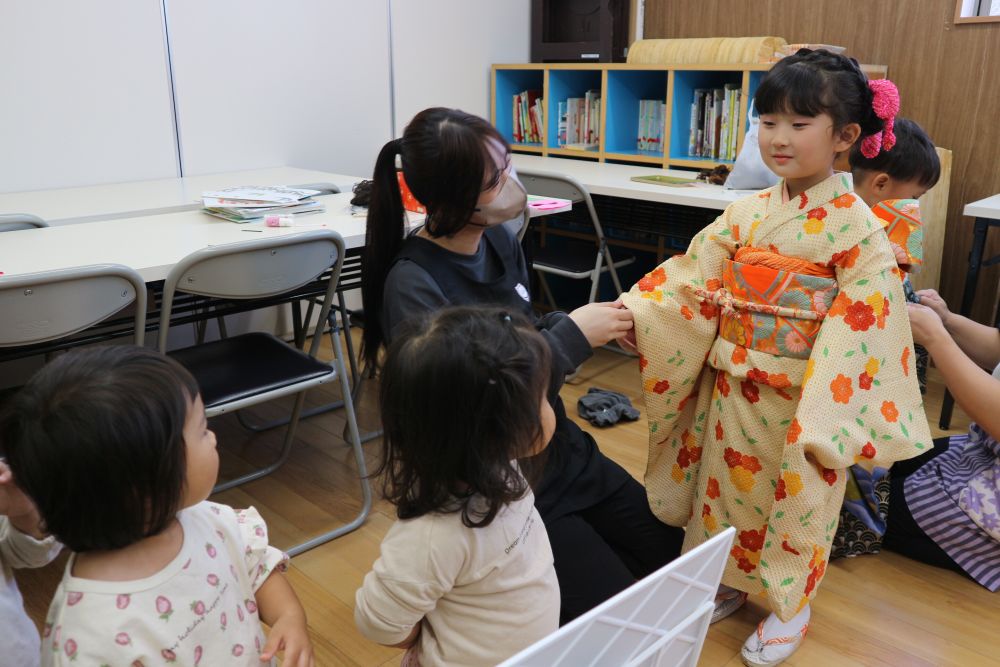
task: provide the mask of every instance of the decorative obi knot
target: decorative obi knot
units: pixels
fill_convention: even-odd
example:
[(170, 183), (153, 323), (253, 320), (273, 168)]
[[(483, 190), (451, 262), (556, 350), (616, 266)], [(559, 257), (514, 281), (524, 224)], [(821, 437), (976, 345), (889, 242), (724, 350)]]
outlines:
[(744, 247), (738, 249), (733, 259), (724, 262), (721, 288), (715, 289), (694, 289), (698, 296), (715, 304), (720, 310), (719, 335), (734, 344), (778, 356), (805, 359), (809, 358), (823, 320), (838, 292), (834, 269), (759, 248)]

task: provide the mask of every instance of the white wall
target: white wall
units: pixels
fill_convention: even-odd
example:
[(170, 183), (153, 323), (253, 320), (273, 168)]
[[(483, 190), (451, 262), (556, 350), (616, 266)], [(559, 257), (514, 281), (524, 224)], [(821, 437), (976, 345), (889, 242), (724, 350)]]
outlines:
[[(429, 106), (453, 106), (489, 118), (489, 69), (491, 64), (529, 60), (530, 0), (21, 0), (0, 0), (0, 193), (178, 176), (179, 169), (190, 175), (286, 164), (362, 176), (370, 174), (379, 148), (418, 111)], [(180, 150), (178, 156), (162, 8), (169, 33)], [(391, 6), (394, 86), (390, 85), (389, 11)], [(395, 128), (391, 120), (395, 98)]]
[(377, 150), (390, 136), (389, 77), (387, 11), (386, 0), (167, 0), (167, 12), (184, 174), (196, 174), (265, 167), (284, 164), (355, 175), (371, 174)]
[(0, 192), (30, 190), (177, 176), (172, 118), (159, 0), (1, 0), (0, 13)]
[(433, 106), (451, 106), (489, 119), (490, 66), (495, 63), (524, 63), (530, 60), (530, 1), (526, 0), (391, 0), (392, 20), (396, 135), (400, 135), (407, 122), (420, 110)]

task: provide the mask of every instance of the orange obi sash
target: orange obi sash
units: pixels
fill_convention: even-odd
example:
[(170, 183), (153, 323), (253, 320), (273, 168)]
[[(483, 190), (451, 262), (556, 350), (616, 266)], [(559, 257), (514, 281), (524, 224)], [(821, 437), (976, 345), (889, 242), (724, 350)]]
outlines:
[(738, 249), (732, 260), (726, 260), (723, 270), (721, 290), (696, 290), (697, 294), (720, 306), (719, 336), (735, 344), (779, 356), (803, 359), (809, 358), (823, 320), (838, 292), (838, 286), (832, 268), (758, 248), (744, 247)]
[(900, 247), (907, 254), (904, 270), (908, 271), (913, 267), (921, 266), (923, 262), (923, 228), (919, 208), (919, 201), (912, 199), (894, 199), (880, 202), (873, 207), (873, 212), (883, 225), (890, 241)]

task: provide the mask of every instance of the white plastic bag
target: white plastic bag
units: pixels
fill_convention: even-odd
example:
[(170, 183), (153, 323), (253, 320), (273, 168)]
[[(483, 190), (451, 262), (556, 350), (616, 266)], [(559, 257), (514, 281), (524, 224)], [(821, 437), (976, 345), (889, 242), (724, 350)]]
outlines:
[(754, 115), (753, 103), (751, 99), (748, 112), (749, 129), (744, 139), (742, 147), (735, 161), (733, 169), (726, 180), (725, 187), (729, 189), (756, 190), (767, 188), (776, 184), (779, 179), (766, 165), (762, 158), (758, 144), (759, 119)]

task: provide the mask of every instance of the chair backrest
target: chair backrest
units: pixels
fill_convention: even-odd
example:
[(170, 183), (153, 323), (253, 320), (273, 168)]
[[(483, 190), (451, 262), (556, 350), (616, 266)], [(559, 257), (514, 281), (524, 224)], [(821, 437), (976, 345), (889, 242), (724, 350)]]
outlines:
[(528, 194), (557, 198), (567, 199), (575, 203), (583, 202), (590, 199), (587, 189), (576, 179), (571, 176), (562, 173), (518, 168), (517, 173), (518, 177)]
[(952, 150), (936, 147), (941, 167), (939, 182), (919, 199), (924, 235), (923, 252), (924, 262), (920, 270), (911, 274), (910, 279), (915, 289), (938, 289), (942, 270), (942, 259), (947, 220), (948, 204), (953, 157)]
[(109, 264), (79, 267), (0, 278), (0, 347), (24, 346), (51, 341), (71, 335), (100, 322), (134, 302), (134, 321), (135, 343), (142, 346), (144, 338), (146, 305), (146, 284), (135, 270), (122, 265)]
[(635, 667), (644, 666), (695, 667), (710, 623), (716, 593), (736, 531), (731, 527), (650, 575), (503, 663), (499, 667)]
[(16, 214), (0, 214), (0, 233), (5, 232), (46, 227), (49, 225), (41, 218), (31, 214), (18, 213)]
[(320, 182), (316, 183), (312, 183), (287, 186), (296, 189), (318, 190), (320, 195), (338, 194), (342, 191), (337, 185), (327, 182)]
[[(329, 229), (317, 229), (306, 232), (203, 248), (180, 260), (172, 269), (165, 280), (160, 317), (159, 349), (165, 353), (174, 296), (178, 292), (228, 300), (241, 300), (272, 297), (287, 293), (311, 282), (332, 268), (332, 273), (317, 325), (318, 332), (325, 323), (343, 262), (344, 242), (338, 233)], [(312, 355), (318, 350), (319, 337), (314, 335)]]
[(517, 175), (528, 194), (565, 199), (569, 200), (574, 204), (582, 203), (587, 207), (595, 233), (599, 239), (604, 239), (604, 233), (591, 197), (586, 187), (573, 177), (562, 173), (528, 169), (517, 169)]

